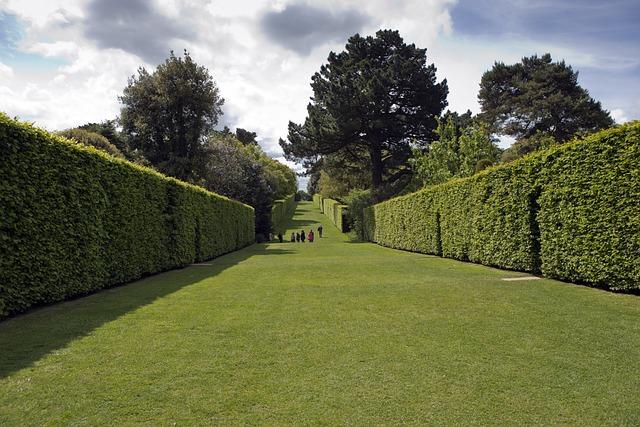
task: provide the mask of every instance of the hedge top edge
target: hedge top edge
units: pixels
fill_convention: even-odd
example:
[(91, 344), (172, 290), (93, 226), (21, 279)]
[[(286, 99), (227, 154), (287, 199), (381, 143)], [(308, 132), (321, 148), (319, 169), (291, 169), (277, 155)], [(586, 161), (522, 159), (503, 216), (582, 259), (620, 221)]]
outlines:
[(568, 151), (574, 150), (585, 144), (594, 143), (601, 139), (620, 134), (625, 134), (630, 131), (635, 131), (640, 132), (640, 120), (634, 120), (578, 138), (573, 139), (572, 141), (528, 154), (512, 162), (508, 163), (491, 166), (469, 177), (458, 178), (454, 178), (446, 182), (429, 186), (411, 193), (395, 197), (376, 204), (376, 206), (385, 204), (392, 201), (404, 199), (420, 193), (427, 193), (478, 179), (486, 175), (500, 171), (512, 169), (524, 165), (529, 164), (536, 160), (560, 155)]
[[(154, 169), (133, 163), (125, 159), (121, 159), (99, 149), (90, 146), (86, 146), (75, 141), (58, 135), (53, 134), (44, 129), (38, 127), (31, 123), (12, 119), (4, 113), (0, 111), (0, 125), (7, 125), (28, 133), (35, 133), (39, 137), (43, 139), (48, 139), (67, 146), (75, 150), (81, 151), (101, 157), (106, 160), (113, 163), (118, 163), (143, 173), (154, 175), (162, 179), (183, 187), (214, 197), (249, 208), (254, 211), (253, 207), (244, 203), (210, 191), (204, 188), (163, 174)], [(3, 141), (0, 143), (7, 143)]]

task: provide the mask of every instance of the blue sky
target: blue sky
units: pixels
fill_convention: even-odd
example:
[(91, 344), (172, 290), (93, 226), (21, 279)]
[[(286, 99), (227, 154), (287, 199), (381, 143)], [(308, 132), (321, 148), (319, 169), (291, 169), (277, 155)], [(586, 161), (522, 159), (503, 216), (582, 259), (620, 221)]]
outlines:
[(569, 1), (538, 0), (534, 1), (482, 0), (462, 0), (452, 7), (451, 14), (454, 35), (468, 38), (470, 44), (481, 39), (484, 43), (509, 44), (527, 41), (537, 45), (553, 54), (555, 59), (565, 59), (563, 54), (570, 51), (585, 57), (573, 65), (579, 71), (580, 83), (588, 89), (593, 97), (602, 101), (611, 110), (622, 110), (625, 118), (640, 118), (640, 2), (636, 0), (622, 0), (600, 1), (589, 0)]
[(564, 60), (580, 73), (579, 81), (619, 122), (640, 117), (640, 0), (589, 1), (453, 0), (261, 0), (207, 1), (165, 0), (0, 0), (0, 110), (52, 130), (113, 118), (119, 113), (117, 97), (139, 66), (152, 68), (173, 50), (180, 53), (186, 47), (197, 62), (209, 68), (226, 100), (222, 124), (256, 130), (266, 151), (276, 158), (282, 155), (276, 141), (285, 135), (288, 120), (303, 121), (310, 93), (310, 77), (326, 59), (330, 50), (340, 50), (353, 33), (370, 34), (381, 28), (398, 29), (406, 41), (428, 49), (428, 60), (436, 64), (439, 78), (447, 78), (450, 87), (449, 106), (452, 110), (478, 112), (477, 94), (480, 77), (497, 61), (513, 64), (522, 57), (549, 52), (555, 60)]

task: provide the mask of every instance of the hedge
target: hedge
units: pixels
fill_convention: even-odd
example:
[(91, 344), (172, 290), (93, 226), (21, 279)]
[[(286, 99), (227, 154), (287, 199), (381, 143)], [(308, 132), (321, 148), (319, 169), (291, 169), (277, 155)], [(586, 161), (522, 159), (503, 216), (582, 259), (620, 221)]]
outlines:
[(331, 221), (341, 232), (346, 232), (349, 230), (348, 213), (348, 207), (338, 201), (324, 197), (316, 193), (313, 197), (313, 202)]
[(137, 279), (147, 275), (209, 259), (254, 243), (254, 213), (251, 207), (168, 177), (66, 139), (51, 135), (30, 125), (13, 121), (0, 113), (0, 318), (24, 311), (31, 306), (59, 301)]
[(640, 290), (640, 122), (634, 122), (594, 134), (586, 138), (531, 155), (512, 163), (488, 169), (469, 178), (455, 180), (375, 205), (365, 210), (364, 228), (367, 239), (389, 247), (444, 256), (513, 270), (540, 273), (545, 276), (613, 290)]
[(322, 206), (323, 196), (319, 194), (314, 194), (312, 198), (313, 198), (313, 201), (314, 205), (322, 211), (323, 205)]
[(295, 194), (292, 194), (284, 199), (274, 201), (272, 208), (271, 219), (272, 224), (272, 228), (274, 232), (284, 232), (284, 228), (287, 222), (293, 215), (295, 211), (296, 207)]

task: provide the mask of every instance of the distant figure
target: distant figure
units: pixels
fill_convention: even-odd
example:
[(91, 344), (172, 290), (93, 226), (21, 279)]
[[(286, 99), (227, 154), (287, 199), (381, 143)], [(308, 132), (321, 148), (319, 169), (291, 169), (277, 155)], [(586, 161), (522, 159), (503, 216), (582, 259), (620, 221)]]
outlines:
[(296, 242), (296, 237), (295, 233), (292, 232), (291, 234), (290, 241), (292, 242)]
[(303, 242), (304, 244), (306, 236), (305, 234), (305, 231), (303, 230), (301, 230), (301, 242)]
[(319, 237), (322, 238), (322, 235), (323, 229), (322, 225), (319, 225), (318, 228), (317, 227)]
[(310, 230), (308, 236), (308, 241), (311, 243), (313, 243), (314, 239), (314, 234), (313, 230)]
[(279, 231), (278, 236), (279, 243), (283, 243), (283, 234), (280, 232)]
[(298, 232), (296, 232), (296, 242), (300, 242), (300, 233)]

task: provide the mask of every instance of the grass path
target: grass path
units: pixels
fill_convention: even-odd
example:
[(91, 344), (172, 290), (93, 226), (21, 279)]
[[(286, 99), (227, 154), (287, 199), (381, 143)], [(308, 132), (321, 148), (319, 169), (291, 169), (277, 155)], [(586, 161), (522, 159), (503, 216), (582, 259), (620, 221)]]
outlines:
[(370, 244), (349, 243), (310, 203), (300, 204), (289, 229), (324, 225), (325, 237), (313, 243), (255, 245), (209, 263), (165, 273), (125, 286), (45, 308), (0, 323), (0, 425), (78, 425), (325, 424), (514, 424), (640, 425), (640, 296), (621, 295), (549, 280), (506, 282), (500, 278), (522, 275), (466, 263), (387, 249)]

